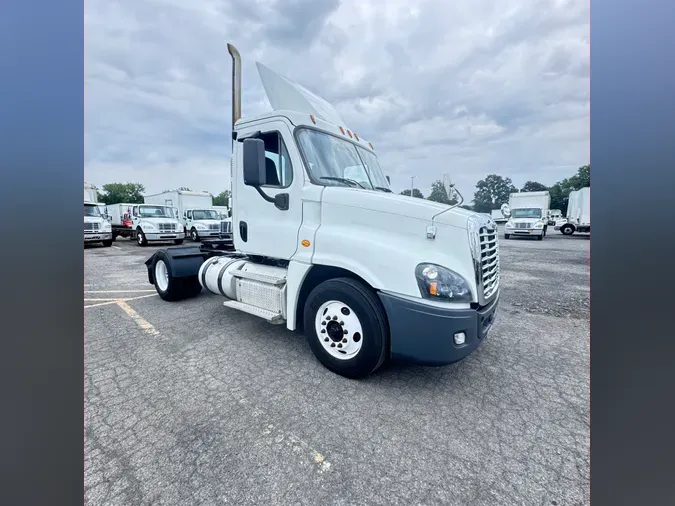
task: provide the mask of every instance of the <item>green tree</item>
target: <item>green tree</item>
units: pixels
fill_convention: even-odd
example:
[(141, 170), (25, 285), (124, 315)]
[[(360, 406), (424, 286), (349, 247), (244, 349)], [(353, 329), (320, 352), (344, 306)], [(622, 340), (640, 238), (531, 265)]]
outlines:
[(509, 199), (509, 195), (518, 191), (512, 183), (511, 179), (507, 177), (505, 178), (496, 174), (490, 174), (484, 180), (480, 180), (476, 185), (477, 190), (474, 195), (474, 201), (473, 210), (477, 212), (488, 213), (494, 209), (498, 209), (503, 203), (507, 203)]
[(103, 193), (99, 193), (99, 200), (105, 204), (128, 203), (144, 203), (143, 195), (142, 195), (145, 190), (144, 185), (137, 183), (109, 183), (102, 186)]
[(450, 198), (448, 194), (445, 186), (441, 180), (438, 180), (431, 184), (431, 192), (428, 198), (428, 200), (445, 204), (449, 205), (453, 205), (457, 203), (457, 202), (454, 198)]
[(225, 190), (213, 198), (213, 205), (221, 206), (225, 206), (229, 207), (229, 202), (231, 197), (231, 193), (230, 190)]
[(568, 201), (570, 192), (586, 187), (590, 187), (590, 165), (585, 165), (578, 168), (577, 173), (569, 178), (566, 178), (552, 186), (549, 190), (551, 197), (550, 209), (560, 209), (564, 215), (567, 211)]
[[(415, 188), (413, 188), (412, 192), (412, 196), (416, 198), (419, 198), (424, 199), (424, 196), (419, 189)], [(400, 192), (401, 195), (410, 196), (411, 192), (411, 190), (407, 189)]]
[(547, 191), (549, 188), (545, 185), (541, 183), (534, 181), (527, 181), (520, 191), (523, 192), (530, 192)]

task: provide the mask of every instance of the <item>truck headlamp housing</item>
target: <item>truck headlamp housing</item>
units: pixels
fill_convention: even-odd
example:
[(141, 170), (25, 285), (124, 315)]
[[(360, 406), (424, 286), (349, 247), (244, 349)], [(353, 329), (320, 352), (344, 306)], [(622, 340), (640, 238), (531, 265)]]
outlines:
[(197, 223), (196, 225), (195, 223), (195, 228), (199, 230), (205, 230), (208, 228), (203, 224)]
[(505, 227), (508, 228), (513, 228), (513, 223), (509, 220), (508, 222), (507, 220)]
[(416, 266), (415, 274), (419, 289), (422, 297), (426, 299), (439, 300), (443, 300), (455, 302), (471, 302), (471, 291), (467, 282), (463, 277), (452, 271), (443, 267), (433, 264), (427, 263), (423, 263)]

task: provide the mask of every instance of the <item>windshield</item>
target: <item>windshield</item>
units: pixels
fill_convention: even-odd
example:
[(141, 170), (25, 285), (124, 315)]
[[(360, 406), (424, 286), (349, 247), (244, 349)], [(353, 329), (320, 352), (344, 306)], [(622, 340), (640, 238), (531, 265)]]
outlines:
[(193, 220), (215, 220), (219, 219), (219, 213), (214, 210), (193, 210)]
[(350, 142), (328, 134), (308, 129), (302, 129), (298, 135), (299, 144), (308, 163), (311, 176), (325, 185), (361, 187), (367, 189), (377, 189), (390, 192), (389, 185), (374, 154)]
[(155, 206), (146, 205), (138, 207), (138, 212), (139, 216), (144, 217), (171, 218), (175, 217), (174, 216), (172, 208), (165, 206)]
[(84, 216), (95, 217), (101, 217), (101, 214), (98, 206), (96, 205), (89, 205), (85, 204), (84, 207)]
[(533, 208), (524, 208), (522, 209), (513, 209), (511, 213), (511, 218), (541, 218), (541, 209)]

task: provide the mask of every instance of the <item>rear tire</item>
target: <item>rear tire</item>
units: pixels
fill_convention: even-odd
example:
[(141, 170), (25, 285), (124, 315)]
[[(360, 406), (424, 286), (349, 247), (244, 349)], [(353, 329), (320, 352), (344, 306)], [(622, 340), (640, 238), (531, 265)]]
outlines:
[(171, 264), (168, 256), (163, 252), (158, 252), (156, 261), (153, 267), (153, 271), (154, 285), (159, 295), (163, 300), (171, 302), (193, 297), (200, 293), (202, 288), (200, 284), (197, 276), (174, 278), (172, 274)]
[[(385, 311), (375, 293), (363, 283), (350, 278), (336, 278), (325, 281), (314, 288), (307, 298), (304, 309), (304, 327), (309, 346), (316, 357), (326, 368), (339, 375), (353, 379), (363, 378), (374, 372), (385, 362), (389, 348), (389, 330)], [(338, 358), (337, 346), (342, 346), (356, 350), (347, 358)], [(325, 322), (334, 322), (333, 329), (321, 324)], [(334, 335), (343, 332), (344, 341)], [(335, 348), (329, 352), (331, 344), (336, 344)], [(354, 332), (355, 327), (363, 332)]]

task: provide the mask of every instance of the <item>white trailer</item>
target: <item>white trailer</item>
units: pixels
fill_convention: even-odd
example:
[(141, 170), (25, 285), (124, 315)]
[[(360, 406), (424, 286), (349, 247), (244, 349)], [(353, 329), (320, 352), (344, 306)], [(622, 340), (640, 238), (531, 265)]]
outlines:
[(84, 202), (89, 203), (98, 203), (98, 196), (97, 187), (89, 183), (84, 182)]
[(175, 190), (153, 195), (144, 196), (144, 202), (150, 204), (156, 204), (172, 206), (177, 209), (177, 216), (183, 227), (184, 234), (189, 236), (194, 241), (198, 241), (204, 238), (214, 238), (219, 236), (221, 227), (221, 218), (219, 212), (213, 209), (213, 196), (209, 193), (184, 190)]
[(571, 235), (576, 232), (583, 233), (590, 233), (590, 187), (586, 187), (575, 191), (570, 192), (568, 200), (568, 206), (566, 220), (556, 223), (555, 228), (565, 235)]
[(548, 191), (539, 191), (537, 192), (519, 192), (510, 194), (508, 206), (509, 212), (507, 216), (508, 220), (505, 225), (505, 239), (509, 239), (513, 236), (533, 236), (542, 241), (546, 234), (548, 225), (548, 215), (550, 204), (550, 195)]
[[(497, 311), (500, 291), (499, 248), (496, 225), (487, 217), (454, 206), (393, 194), (371, 143), (347, 128), (335, 109), (325, 100), (258, 63), (258, 71), (273, 111), (250, 118), (241, 118), (241, 61), (237, 49), (227, 44), (233, 60), (233, 143), (230, 167), (232, 186), (232, 229), (234, 252), (210, 251), (206, 245), (160, 249), (146, 261), (148, 279), (162, 299), (174, 301), (196, 296), (203, 288), (224, 298), (225, 308), (244, 312), (304, 333), (315, 356), (328, 369), (351, 378), (365, 377), (391, 358), (420, 364), (441, 365), (461, 361), (486, 341)], [(213, 303), (211, 296), (202, 303)]]

